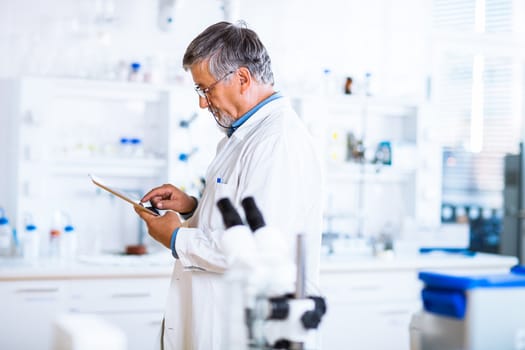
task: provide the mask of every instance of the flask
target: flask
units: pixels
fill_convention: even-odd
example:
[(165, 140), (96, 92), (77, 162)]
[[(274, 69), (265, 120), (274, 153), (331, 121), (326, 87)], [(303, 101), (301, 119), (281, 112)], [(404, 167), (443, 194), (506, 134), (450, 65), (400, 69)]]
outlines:
[(37, 261), (39, 257), (40, 239), (38, 231), (35, 225), (30, 223), (26, 225), (23, 235), (22, 239), (23, 251), (23, 259), (29, 262), (33, 263)]
[(0, 217), (0, 256), (6, 257), (10, 257), (12, 255), (13, 239), (13, 230), (9, 224), (9, 220), (5, 217)]

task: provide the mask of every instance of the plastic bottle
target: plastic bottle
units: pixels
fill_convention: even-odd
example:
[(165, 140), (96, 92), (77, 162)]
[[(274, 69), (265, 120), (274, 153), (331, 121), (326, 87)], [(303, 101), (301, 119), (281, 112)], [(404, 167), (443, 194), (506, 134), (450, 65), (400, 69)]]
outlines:
[(51, 229), (49, 239), (49, 244), (48, 249), (49, 258), (53, 260), (58, 260), (61, 258), (62, 254), (61, 243), (62, 235), (60, 230), (56, 229)]
[(326, 96), (330, 96), (333, 92), (331, 88), (332, 88), (332, 73), (330, 69), (326, 68), (323, 71), (322, 79), (321, 84), (321, 95)]
[(130, 65), (130, 69), (128, 79), (129, 81), (136, 82), (141, 80), (140, 78), (141, 64), (138, 62), (132, 62)]
[(63, 258), (67, 261), (71, 261), (76, 258), (77, 250), (77, 236), (74, 227), (71, 225), (66, 225), (64, 228), (64, 233), (62, 239), (63, 246), (62, 247)]
[(366, 96), (372, 96), (373, 92), (372, 91), (372, 75), (370, 72), (366, 72), (365, 74), (364, 85), (364, 91)]
[(40, 237), (37, 228), (34, 224), (27, 224), (24, 231), (22, 239), (23, 251), (23, 258), (28, 262), (33, 263), (37, 261), (39, 257), (40, 241)]
[(119, 141), (119, 147), (120, 151), (119, 153), (123, 156), (130, 156), (132, 151), (131, 141), (130, 139), (126, 137), (122, 137)]
[(9, 220), (5, 217), (0, 217), (0, 256), (7, 257), (12, 256), (13, 250), (13, 230), (9, 224)]
[(135, 157), (140, 158), (144, 156), (144, 149), (142, 144), (142, 140), (139, 138), (132, 138), (130, 139), (131, 149), (131, 155)]

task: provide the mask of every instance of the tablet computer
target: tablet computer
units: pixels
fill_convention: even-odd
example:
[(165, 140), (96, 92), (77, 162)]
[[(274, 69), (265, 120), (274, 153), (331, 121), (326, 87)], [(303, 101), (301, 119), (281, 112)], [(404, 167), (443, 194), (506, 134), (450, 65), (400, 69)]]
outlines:
[(160, 215), (156, 209), (152, 207), (146, 207), (142, 205), (139, 200), (133, 199), (128, 196), (120, 191), (113, 188), (106, 184), (105, 184), (103, 180), (91, 174), (88, 174), (92, 182), (97, 186), (125, 201), (132, 205), (136, 208), (147, 212), (153, 215), (158, 216)]

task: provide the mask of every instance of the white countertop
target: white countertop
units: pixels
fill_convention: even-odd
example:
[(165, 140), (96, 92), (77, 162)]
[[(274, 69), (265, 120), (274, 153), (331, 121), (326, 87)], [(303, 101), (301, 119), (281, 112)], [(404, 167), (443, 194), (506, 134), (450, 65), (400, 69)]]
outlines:
[(506, 268), (516, 265), (518, 262), (517, 257), (481, 253), (477, 253), (470, 255), (451, 253), (433, 252), (431, 253), (419, 254), (400, 256), (390, 256), (381, 258), (372, 256), (368, 257), (326, 256), (322, 259), (321, 266), (321, 273), (326, 272), (334, 272), (343, 271), (353, 272), (362, 271), (417, 270), (449, 268), (469, 269)]
[[(30, 264), (20, 259), (0, 259), (0, 281), (30, 280), (69, 279), (118, 278), (139, 278), (166, 277), (171, 276), (174, 259), (167, 253), (139, 256), (110, 255), (82, 256), (71, 262), (63, 263), (46, 260), (41, 260), (35, 264)], [(472, 256), (460, 254), (432, 253), (416, 255), (396, 256), (379, 258), (372, 256), (368, 257), (334, 256), (323, 256), (321, 260), (321, 273), (370, 272), (409, 270), (427, 270), (447, 268), (464, 269), (474, 269), (507, 268), (517, 264), (518, 260), (514, 257), (479, 253)]]
[(79, 279), (106, 278), (140, 278), (167, 277), (171, 276), (174, 260), (170, 253), (164, 254), (165, 253), (139, 256), (123, 255), (111, 255), (81, 256), (71, 262), (64, 262), (54, 261), (47, 259), (41, 259), (36, 263), (29, 263), (21, 259), (8, 259), (4, 258), (0, 260), (0, 281), (18, 280)]

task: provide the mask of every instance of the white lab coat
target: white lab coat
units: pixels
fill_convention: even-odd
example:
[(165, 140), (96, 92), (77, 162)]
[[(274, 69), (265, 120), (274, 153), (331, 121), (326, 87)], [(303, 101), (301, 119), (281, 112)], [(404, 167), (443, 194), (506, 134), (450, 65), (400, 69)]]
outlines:
[[(220, 248), (220, 239), (224, 229), (222, 217), (215, 203), (220, 199), (228, 196), (243, 218), (244, 214), (240, 202), (244, 197), (253, 196), (268, 226), (277, 227), (286, 237), (293, 253), (296, 234), (303, 233), (307, 235), (307, 287), (317, 286), (320, 253), (322, 222), (322, 173), (320, 164), (310, 136), (287, 99), (279, 98), (265, 105), (236, 130), (230, 138), (225, 138), (219, 143), (216, 156), (207, 170), (205, 190), (195, 213), (187, 222), (188, 228), (181, 228), (176, 239), (176, 248), (179, 258), (175, 264), (165, 313), (164, 350), (222, 350), (223, 330), (227, 308), (222, 278), (228, 264)], [(309, 289), (317, 294), (316, 289)]]

